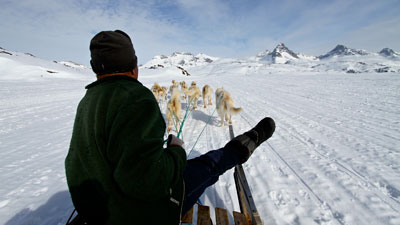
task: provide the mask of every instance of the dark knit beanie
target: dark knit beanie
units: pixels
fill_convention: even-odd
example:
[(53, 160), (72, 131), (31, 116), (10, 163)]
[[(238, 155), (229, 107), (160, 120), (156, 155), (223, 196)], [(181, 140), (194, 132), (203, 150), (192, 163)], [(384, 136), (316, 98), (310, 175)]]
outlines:
[(93, 37), (90, 43), (91, 59), (90, 64), (91, 62), (92, 69), (97, 75), (101, 75), (106, 74), (132, 71), (137, 65), (137, 59), (133, 45), (129, 36), (125, 32), (118, 30), (113, 31), (103, 31), (99, 33)]

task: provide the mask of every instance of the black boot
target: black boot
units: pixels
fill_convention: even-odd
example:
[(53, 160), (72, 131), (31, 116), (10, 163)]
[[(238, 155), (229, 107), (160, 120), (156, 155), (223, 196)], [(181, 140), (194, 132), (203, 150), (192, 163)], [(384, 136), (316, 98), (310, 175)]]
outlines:
[(227, 143), (226, 147), (235, 148), (240, 148), (242, 155), (242, 163), (248, 160), (248, 159), (257, 147), (262, 143), (271, 137), (275, 130), (275, 123), (272, 118), (266, 117), (259, 122), (255, 127), (248, 131), (236, 137)]

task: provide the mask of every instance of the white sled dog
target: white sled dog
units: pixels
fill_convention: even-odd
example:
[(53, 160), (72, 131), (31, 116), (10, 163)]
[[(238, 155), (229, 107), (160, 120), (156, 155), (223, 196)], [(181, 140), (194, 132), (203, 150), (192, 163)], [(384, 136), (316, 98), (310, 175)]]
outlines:
[(201, 92), (199, 88), (197, 87), (195, 83), (192, 82), (191, 86), (189, 88), (186, 92), (187, 95), (189, 100), (189, 104), (193, 104), (193, 109), (196, 109), (197, 107), (198, 98), (201, 96)]
[(229, 124), (232, 124), (232, 115), (239, 114), (242, 110), (242, 108), (235, 108), (234, 105), (234, 101), (230, 94), (225, 90), (222, 88), (217, 88), (215, 93), (216, 101), (216, 109), (221, 119), (221, 127), (224, 127), (224, 122), (225, 120), (229, 122)]
[(212, 105), (212, 96), (211, 98), (213, 91), (213, 90), (209, 85), (205, 85), (202, 89), (202, 93), (203, 101), (204, 108), (207, 108), (206, 98), (208, 101), (208, 105)]
[(180, 94), (179, 89), (175, 88), (174, 88), (172, 93), (171, 98), (168, 102), (166, 112), (166, 116), (168, 120), (168, 134), (171, 130), (172, 125), (174, 122), (175, 119), (175, 125), (178, 130), (180, 125), (180, 120), (182, 119), (181, 112), (181, 105)]

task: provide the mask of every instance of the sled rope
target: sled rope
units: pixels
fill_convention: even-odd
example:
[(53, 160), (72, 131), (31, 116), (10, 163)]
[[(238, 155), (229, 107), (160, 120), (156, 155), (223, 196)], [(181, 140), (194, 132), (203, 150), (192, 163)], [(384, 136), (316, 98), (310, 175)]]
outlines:
[[(186, 121), (188, 114), (189, 108), (191, 113), (192, 109), (193, 111), (193, 107), (191, 107), (191, 103), (193, 102), (194, 99), (192, 99), (192, 101), (188, 102), (188, 106), (185, 112), (184, 118), (183, 119), (180, 125), (179, 129), (179, 131), (177, 126), (175, 120), (174, 121), (173, 119), (176, 130), (178, 130), (177, 137), (179, 138), (181, 133), (182, 133), (183, 126), (185, 121)], [(175, 112), (171, 111), (168, 107), (168, 109), (173, 115), (174, 116), (178, 118)], [(165, 141), (164, 139), (164, 144), (167, 143), (168, 139), (168, 137)]]
[(66, 225), (70, 224), (71, 220), (71, 219), (76, 211), (75, 207), (68, 219)]
[(196, 100), (193, 98), (189, 103), (188, 101), (188, 106), (186, 110), (185, 115), (180, 126), (180, 128), (177, 135), (178, 139), (179, 137), (182, 132), (183, 126), (185, 121), (186, 121), (188, 114), (189, 109), (192, 103), (193, 102), (193, 106), (191, 108), (190, 112), (193, 111), (194, 105), (194, 101), (192, 100)]
[(202, 130), (197, 138), (197, 139), (194, 144), (191, 150), (189, 151), (188, 156), (189, 157), (194, 148), (198, 142), (202, 134), (209, 123), (214, 114), (216, 110), (215, 108), (211, 116), (209, 116), (209, 118)]
[[(215, 112), (218, 107), (220, 106), (221, 100), (219, 101), (216, 100), (216, 107), (206, 123), (199, 135), (191, 150), (189, 151), (188, 156), (189, 157), (194, 148), (199, 140), (203, 132), (209, 123)], [(220, 98), (220, 100), (223, 96), (223, 94), (222, 94)]]
[(176, 114), (175, 112), (168, 108), (168, 112), (169, 110), (173, 116), (173, 117), (177, 118), (178, 118), (178, 123), (177, 125), (176, 120), (173, 118), (173, 121), (175, 129), (178, 130), (178, 125), (180, 123), (180, 119), (179, 118)]

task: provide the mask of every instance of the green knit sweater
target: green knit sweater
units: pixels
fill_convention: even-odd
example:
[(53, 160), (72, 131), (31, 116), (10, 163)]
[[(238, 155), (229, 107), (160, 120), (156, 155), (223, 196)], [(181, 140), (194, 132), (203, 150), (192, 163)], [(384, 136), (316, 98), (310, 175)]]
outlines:
[(101, 79), (87, 86), (87, 92), (79, 104), (76, 115), (70, 147), (65, 162), (67, 181), (74, 205), (80, 215), (90, 224), (105, 224), (112, 225), (135, 224), (179, 224), (184, 191), (184, 185), (182, 176), (186, 163), (186, 154), (183, 148), (176, 146), (163, 147), (163, 138), (165, 130), (165, 123), (157, 103), (152, 93), (137, 80), (126, 76), (114, 76)]

